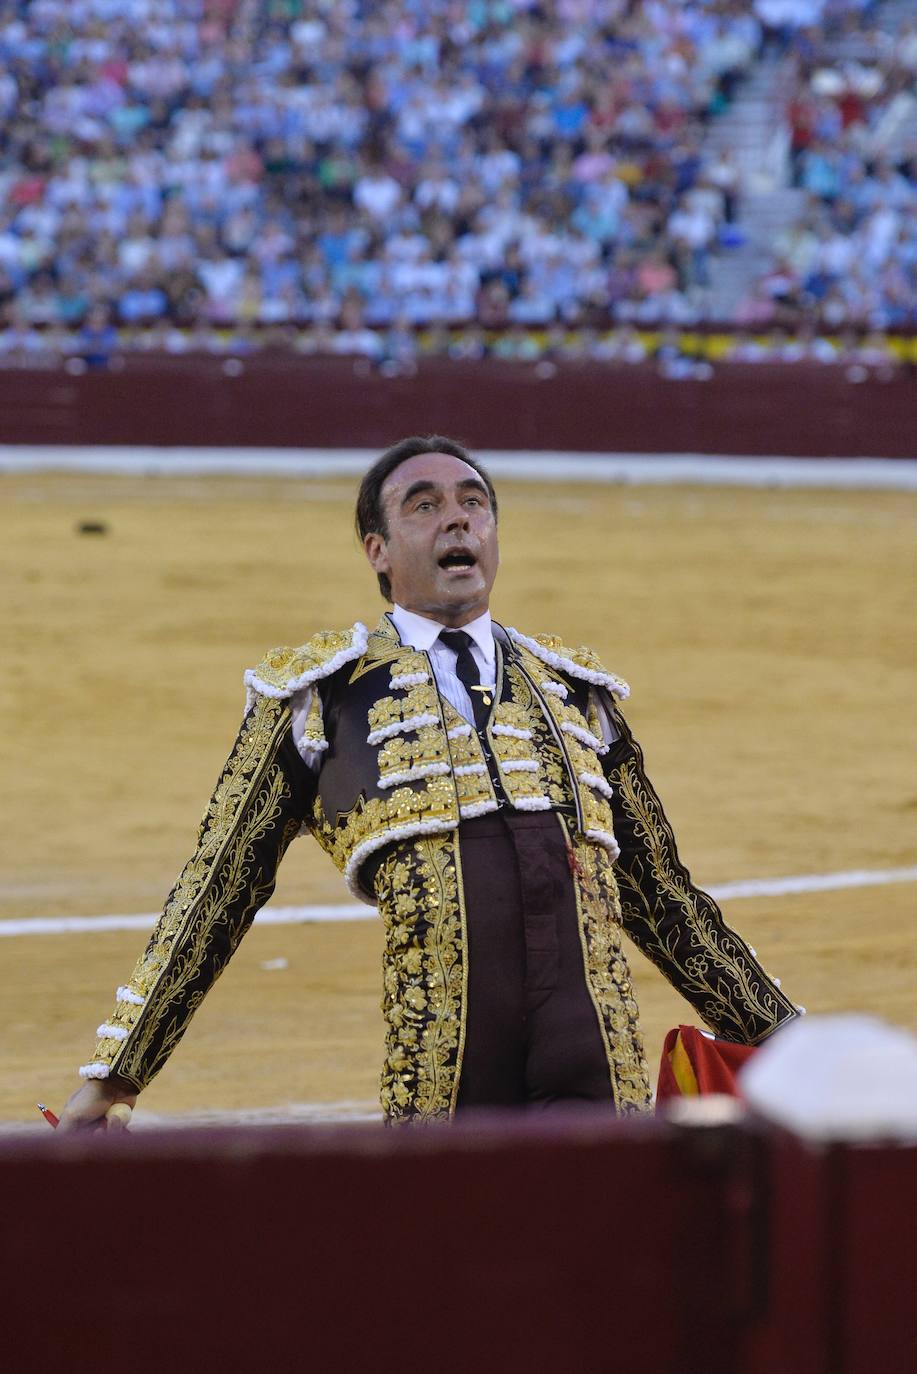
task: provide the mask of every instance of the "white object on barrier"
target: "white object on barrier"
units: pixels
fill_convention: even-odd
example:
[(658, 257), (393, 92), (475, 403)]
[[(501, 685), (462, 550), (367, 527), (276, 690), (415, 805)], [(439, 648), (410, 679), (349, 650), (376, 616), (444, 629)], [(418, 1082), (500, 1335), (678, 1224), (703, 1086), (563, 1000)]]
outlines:
[(801, 1017), (776, 1033), (740, 1071), (739, 1084), (747, 1105), (759, 1114), (807, 1139), (820, 1142), (917, 1142), (917, 1035), (867, 1015), (845, 1014)]

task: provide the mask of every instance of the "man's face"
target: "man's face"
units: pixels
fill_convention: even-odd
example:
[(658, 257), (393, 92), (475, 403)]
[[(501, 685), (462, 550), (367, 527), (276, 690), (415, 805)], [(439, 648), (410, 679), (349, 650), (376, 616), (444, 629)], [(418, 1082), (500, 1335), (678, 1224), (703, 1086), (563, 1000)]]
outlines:
[(372, 569), (389, 576), (394, 601), (405, 608), (456, 629), (486, 611), (499, 560), (496, 524), (484, 482), (471, 466), (450, 454), (421, 454), (404, 461), (387, 477), (380, 494), (389, 534), (369, 533), (363, 543)]

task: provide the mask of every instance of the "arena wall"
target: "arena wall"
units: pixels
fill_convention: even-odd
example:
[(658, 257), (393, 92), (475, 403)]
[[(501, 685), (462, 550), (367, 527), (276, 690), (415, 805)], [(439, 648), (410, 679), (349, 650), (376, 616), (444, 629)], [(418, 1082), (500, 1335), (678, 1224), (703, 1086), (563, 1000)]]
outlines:
[(899, 458), (917, 456), (917, 391), (910, 369), (850, 381), (844, 368), (810, 364), (721, 364), (707, 380), (666, 378), (652, 365), (613, 366), (590, 363), (520, 363), (425, 360), (412, 375), (386, 377), (362, 360), (332, 358), (305, 359), (280, 355), (241, 360), (206, 357), (127, 357), (121, 369), (71, 374), (63, 370), (0, 370), (0, 444), (123, 444), (381, 448), (403, 433), (438, 431), (462, 436), (473, 448)]
[(795, 1374), (862, 1374), (905, 1369), (912, 1328), (913, 1216), (917, 1147), (810, 1148), (795, 1139), (744, 1127), (684, 1128), (658, 1120), (598, 1123), (594, 1116), (467, 1122), (447, 1130), (395, 1131), (376, 1126), (147, 1133), (104, 1139), (51, 1137), (0, 1141), (6, 1366), (19, 1371), (61, 1362), (74, 1372), (125, 1367), (141, 1374), (172, 1368), (210, 1374), (273, 1369), (343, 1374), (370, 1369), (443, 1374), (559, 1374), (638, 1369), (648, 1374)]

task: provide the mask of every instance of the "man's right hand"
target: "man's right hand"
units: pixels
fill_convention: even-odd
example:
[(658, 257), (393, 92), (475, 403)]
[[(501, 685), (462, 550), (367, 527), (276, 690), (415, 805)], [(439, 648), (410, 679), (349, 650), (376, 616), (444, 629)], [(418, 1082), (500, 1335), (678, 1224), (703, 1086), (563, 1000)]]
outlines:
[(105, 1079), (91, 1079), (84, 1082), (69, 1098), (61, 1114), (59, 1128), (63, 1130), (123, 1129), (123, 1122), (105, 1122), (106, 1113), (116, 1103), (124, 1103), (133, 1108), (139, 1094), (137, 1089), (125, 1080), (115, 1076)]

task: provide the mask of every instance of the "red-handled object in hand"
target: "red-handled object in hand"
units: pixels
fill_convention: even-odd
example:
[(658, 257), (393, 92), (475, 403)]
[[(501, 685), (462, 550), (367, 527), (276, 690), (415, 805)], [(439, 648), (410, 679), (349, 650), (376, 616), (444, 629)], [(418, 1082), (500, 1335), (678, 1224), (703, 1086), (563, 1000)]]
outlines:
[[(109, 1130), (126, 1130), (130, 1123), (132, 1115), (132, 1109), (125, 1103), (118, 1102), (109, 1107), (104, 1116), (91, 1124), (92, 1131)], [(37, 1103), (38, 1109), (53, 1128), (57, 1128), (59, 1124), (59, 1119), (55, 1113), (43, 1104)]]

